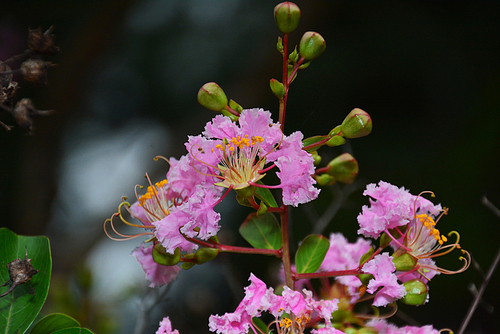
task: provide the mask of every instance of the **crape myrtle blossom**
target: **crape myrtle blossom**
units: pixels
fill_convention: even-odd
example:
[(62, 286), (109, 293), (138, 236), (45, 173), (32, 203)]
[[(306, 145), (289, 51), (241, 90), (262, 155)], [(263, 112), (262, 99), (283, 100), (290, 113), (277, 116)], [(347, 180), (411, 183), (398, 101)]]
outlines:
[(375, 293), (375, 297), (373, 305), (378, 306), (385, 306), (390, 303), (403, 297), (407, 294), (404, 285), (398, 283), (398, 279), (394, 272), (396, 268), (392, 261), (393, 258), (386, 253), (381, 254), (377, 255), (371, 260), (366, 263), (362, 268), (363, 272), (372, 274), (375, 277), (369, 281), (367, 288), (367, 292), (371, 293)]
[(172, 326), (169, 317), (164, 317), (160, 322), (158, 330), (157, 329), (156, 334), (179, 334), (179, 331), (177, 330), (172, 330)]
[[(262, 313), (267, 311), (273, 315), (276, 319), (274, 322), (279, 333), (302, 333), (310, 321), (313, 313), (319, 318), (324, 320), (324, 327), (328, 329), (332, 329), (331, 318), (332, 314), (337, 308), (338, 300), (321, 300), (317, 301), (313, 299), (312, 292), (304, 289), (302, 293), (292, 290), (285, 286), (281, 296), (274, 294), (273, 288), (267, 288), (265, 283), (252, 274), (249, 279), (252, 283), (245, 290), (245, 296), (233, 313), (225, 313), (223, 316), (215, 315), (210, 316), (209, 323), (209, 329), (220, 334), (243, 334), (248, 332), (251, 326), (253, 329), (252, 317), (260, 317)], [(326, 333), (336, 333), (331, 331)]]
[[(442, 235), (436, 227), (437, 222), (447, 213), (447, 209), (443, 208), (420, 196), (411, 195), (408, 190), (394, 186), (386, 182), (380, 181), (378, 185), (369, 184), (363, 195), (368, 195), (375, 200), (370, 199), (370, 207), (363, 205), (362, 212), (358, 217), (360, 228), (357, 233), (369, 237), (378, 238), (384, 231), (392, 240), (391, 245), (395, 250), (393, 255), (395, 259), (409, 255), (410, 264), (412, 260), (414, 264), (403, 270), (409, 274), (416, 270), (427, 281), (438, 273), (452, 274), (462, 272), (468, 268), (470, 261), (470, 256), (468, 252), (460, 248), (458, 233), (454, 231), (449, 234), (457, 237), (457, 242), (444, 245), (448, 240), (446, 236)], [(444, 269), (436, 266), (433, 258), (450, 253), (455, 249), (460, 249), (466, 257), (459, 257), (464, 263), (461, 269), (454, 271)], [(402, 278), (402, 274), (397, 276)]]
[(378, 334), (438, 334), (442, 331), (435, 330), (431, 325), (421, 327), (411, 326), (407, 326), (399, 328), (396, 326), (389, 323), (385, 320), (381, 319), (373, 319), (366, 323), (366, 327), (370, 327), (374, 328), (378, 330)]
[[(203, 175), (217, 178), (215, 185), (240, 190), (253, 186), (282, 189), (283, 204), (296, 206), (310, 201), (318, 197), (319, 190), (313, 186), (316, 182), (312, 177), (315, 169), (312, 155), (303, 150), (302, 133), (296, 132), (287, 137), (281, 132), (279, 123), (273, 123), (270, 112), (255, 108), (242, 111), (237, 123), (232, 121), (226, 116), (218, 115), (205, 126), (205, 131), (199, 136), (190, 136), (185, 146), (191, 156), (193, 168)], [(256, 183), (264, 177), (266, 172), (275, 166), (279, 168), (277, 175), (280, 180), (280, 185), (274, 186), (266, 186)]]

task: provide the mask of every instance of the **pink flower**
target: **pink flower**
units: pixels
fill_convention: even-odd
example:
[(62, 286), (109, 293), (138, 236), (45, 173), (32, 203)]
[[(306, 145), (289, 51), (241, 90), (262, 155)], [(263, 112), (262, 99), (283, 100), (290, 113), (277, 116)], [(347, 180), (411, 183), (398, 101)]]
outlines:
[(179, 331), (177, 330), (172, 330), (172, 327), (170, 319), (168, 317), (164, 317), (160, 322), (158, 330), (157, 329), (156, 334), (179, 334)]
[(225, 313), (223, 316), (215, 315), (210, 316), (209, 323), (209, 330), (222, 334), (242, 334), (248, 332), (253, 317), (260, 317), (262, 312), (268, 311), (281, 320), (276, 320), (277, 326), (292, 326), (291, 320), (283, 315), (285, 313), (292, 313), (296, 316), (293, 326), (300, 326), (297, 330), (302, 332), (310, 319), (313, 312), (317, 313), (320, 319), (324, 319), (327, 328), (331, 328), (331, 315), (337, 308), (338, 300), (326, 300), (316, 301), (312, 299), (312, 292), (305, 289), (303, 290), (304, 294), (292, 290), (285, 286), (281, 296), (274, 294), (273, 288), (267, 288), (264, 282), (251, 274), (249, 279), (252, 283), (245, 290), (245, 296), (233, 313)]
[(372, 274), (375, 277), (368, 282), (367, 292), (371, 293), (375, 293), (375, 297), (373, 305), (378, 306), (385, 306), (390, 303), (405, 296), (406, 292), (404, 286), (398, 283), (396, 275), (393, 274), (396, 269), (392, 261), (392, 257), (387, 254), (389, 253), (383, 253), (376, 256), (363, 266), (363, 272)]
[[(326, 272), (331, 271), (336, 271), (354, 269), (358, 267), (362, 256), (370, 250), (371, 246), (371, 242), (359, 237), (355, 243), (349, 243), (347, 239), (340, 233), (330, 233), (330, 247), (320, 268), (318, 271)], [(351, 275), (346, 276), (340, 276), (336, 277), (336, 281), (348, 287), (348, 291), (352, 298), (351, 302), (355, 302), (359, 297), (359, 292), (356, 291), (362, 284), (358, 277)]]
[(371, 327), (377, 329), (379, 334), (439, 334), (439, 331), (435, 329), (430, 325), (424, 326), (423, 327), (407, 326), (399, 328), (397, 326), (387, 323), (387, 321), (382, 319), (374, 319), (367, 322), (366, 327)]
[(252, 186), (264, 186), (255, 184), (266, 175), (264, 171), (266, 164), (273, 163), (279, 170), (277, 174), (281, 182), (280, 186), (266, 186), (270, 188), (283, 188), (283, 204), (296, 206), (311, 201), (318, 196), (320, 190), (312, 186), (317, 182), (311, 177), (315, 169), (312, 156), (302, 149), (302, 134), (298, 131), (289, 136), (284, 136), (278, 123), (273, 123), (270, 112), (259, 109), (249, 109), (242, 111), (237, 124), (224, 116), (218, 115), (206, 125), (205, 130), (201, 135), (194, 137), (189, 137), (186, 147), (190, 154), (193, 168), (201, 174), (219, 179), (213, 184), (237, 190)]
[(146, 279), (151, 282), (150, 287), (155, 287), (170, 283), (172, 281), (176, 278), (181, 269), (176, 266), (167, 266), (161, 265), (153, 261), (152, 253), (153, 245), (146, 247), (142, 243), (141, 246), (135, 249), (132, 254), (137, 260), (141, 266), (146, 275)]

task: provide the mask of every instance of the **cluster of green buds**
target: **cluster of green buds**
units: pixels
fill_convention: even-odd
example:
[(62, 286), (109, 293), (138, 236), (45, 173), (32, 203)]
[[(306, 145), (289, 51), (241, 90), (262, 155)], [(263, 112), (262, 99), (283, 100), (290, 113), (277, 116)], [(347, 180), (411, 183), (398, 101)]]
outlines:
[[(372, 127), (372, 121), (370, 115), (361, 109), (355, 108), (348, 114), (341, 124), (332, 129), (327, 135), (321, 135), (308, 138), (303, 141), (304, 145), (304, 149), (311, 153), (315, 159), (315, 164), (318, 165), (321, 163), (321, 156), (317, 153), (318, 149), (325, 145), (331, 147), (339, 146), (346, 143), (346, 138), (350, 139), (362, 137), (371, 133)], [(350, 153), (344, 153), (329, 162), (327, 166), (322, 168), (317, 169), (315, 177), (319, 185), (330, 185), (339, 182), (349, 184), (354, 181), (359, 171), (358, 161)]]

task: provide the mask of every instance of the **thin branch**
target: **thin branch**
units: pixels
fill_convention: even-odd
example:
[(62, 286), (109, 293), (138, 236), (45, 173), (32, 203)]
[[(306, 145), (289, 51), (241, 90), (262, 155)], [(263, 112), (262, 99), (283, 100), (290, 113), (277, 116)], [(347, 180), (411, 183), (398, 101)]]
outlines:
[[(464, 319), (457, 334), (463, 334), (470, 320), (481, 300), (485, 290), (490, 280), (500, 261), (500, 249), (499, 249), (491, 266), (489, 269), (479, 290), (475, 297), (475, 298), (468, 311), (467, 310), (467, 315)], [(500, 219), (500, 210), (491, 203), (485, 196), (481, 202), (487, 207)]]

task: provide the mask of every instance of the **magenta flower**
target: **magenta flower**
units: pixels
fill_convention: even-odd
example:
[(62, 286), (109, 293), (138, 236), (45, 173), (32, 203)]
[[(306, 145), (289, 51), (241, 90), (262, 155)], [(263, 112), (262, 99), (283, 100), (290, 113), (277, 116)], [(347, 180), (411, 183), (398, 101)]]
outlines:
[[(238, 190), (251, 186), (274, 188), (282, 188), (283, 204), (296, 206), (311, 201), (318, 196), (320, 190), (313, 186), (316, 182), (311, 176), (315, 171), (312, 156), (302, 149), (302, 134), (298, 131), (289, 136), (285, 136), (281, 131), (278, 123), (273, 123), (270, 112), (259, 109), (250, 109), (242, 111), (237, 124), (226, 117), (218, 114), (211, 122), (207, 123), (203, 134), (195, 137), (190, 137), (186, 145), (192, 160), (192, 167), (202, 175), (217, 178), (215, 185)], [(256, 183), (265, 176), (265, 172), (275, 166), (279, 169), (278, 176), (281, 182), (279, 186), (265, 186)]]
[(169, 283), (174, 280), (177, 276), (181, 269), (176, 266), (167, 266), (161, 265), (153, 261), (152, 253), (153, 245), (146, 247), (143, 242), (141, 246), (132, 251), (132, 255), (136, 258), (146, 275), (146, 279), (152, 283), (149, 285), (151, 288), (164, 285)]
[(366, 327), (371, 327), (377, 329), (379, 334), (439, 334), (440, 332), (432, 327), (431, 325), (423, 326), (424, 327), (407, 326), (399, 328), (396, 326), (389, 323), (385, 320), (381, 319), (374, 319), (367, 322)]
[(362, 267), (363, 272), (372, 274), (375, 277), (369, 281), (367, 288), (367, 292), (374, 294), (375, 292), (375, 297), (373, 305), (378, 306), (385, 306), (390, 303), (405, 296), (406, 295), (406, 291), (403, 285), (399, 284), (396, 276), (394, 272), (396, 268), (392, 261), (392, 257), (387, 254), (389, 253), (383, 253), (376, 256)]
[[(233, 313), (227, 313), (222, 316), (216, 315), (210, 316), (209, 323), (209, 330), (222, 334), (243, 334), (248, 332), (249, 328), (254, 326), (251, 321), (253, 317), (260, 317), (262, 312), (269, 311), (272, 315), (276, 317), (275, 323), (279, 333), (283, 332), (287, 332), (293, 327), (293, 332), (302, 333), (310, 320), (313, 312), (317, 313), (319, 318), (324, 319), (326, 328), (331, 328), (331, 315), (337, 308), (338, 300), (323, 300), (317, 301), (312, 298), (312, 292), (305, 289), (303, 290), (304, 294), (292, 290), (285, 286), (281, 296), (274, 294), (273, 288), (267, 288), (263, 282), (252, 274), (249, 279), (252, 283), (245, 290), (245, 296), (239, 305)], [(294, 313), (293, 321), (283, 314), (287, 314)]]
[(158, 330), (157, 329), (156, 334), (179, 334), (179, 331), (177, 330), (172, 330), (172, 327), (170, 319), (168, 317), (164, 317), (160, 322)]

